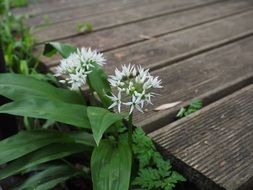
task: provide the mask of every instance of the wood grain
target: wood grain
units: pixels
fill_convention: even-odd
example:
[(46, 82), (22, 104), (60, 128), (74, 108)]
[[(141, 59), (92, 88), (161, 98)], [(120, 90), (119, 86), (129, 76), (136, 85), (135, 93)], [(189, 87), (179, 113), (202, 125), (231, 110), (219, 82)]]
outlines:
[[(61, 11), (55, 12), (49, 12), (45, 14), (50, 20), (50, 24), (58, 23), (73, 20), (80, 18), (85, 18), (88, 16), (111, 12), (121, 10), (128, 8), (136, 7), (145, 5), (146, 4), (165, 2), (165, 0), (141, 0), (143, 1), (137, 0), (126, 1), (122, 0), (111, 0), (109, 1), (103, 1), (99, 3), (93, 4), (95, 3), (84, 5), (80, 5), (76, 7), (76, 6), (70, 9), (65, 9)], [(29, 19), (28, 21), (28, 25), (31, 26), (37, 26), (43, 24), (44, 22), (42, 15), (37, 15), (39, 16), (35, 16)]]
[[(117, 66), (118, 67), (123, 64), (128, 64), (129, 62), (151, 68), (158, 68), (175, 62), (186, 57), (188, 57), (215, 47), (249, 34), (252, 33), (253, 27), (253, 23), (250, 21), (253, 15), (253, 11), (248, 11), (248, 12), (226, 18), (184, 30), (140, 43), (129, 46), (105, 53), (108, 63), (105, 69), (111, 74)], [(46, 65), (51, 66), (56, 65), (58, 57), (51, 59), (44, 58), (43, 61)], [(215, 31), (219, 30), (219, 32)]]
[[(191, 20), (186, 18), (186, 15), (192, 18), (199, 12), (204, 18), (200, 17), (202, 21), (209, 19), (204, 16), (209, 14), (211, 20), (213, 18), (215, 13), (211, 14), (212, 10), (218, 14), (216, 17), (228, 14), (230, 8), (232, 9), (233, 4), (238, 4), (238, 6), (234, 5), (240, 12), (240, 4), (247, 4), (243, 6), (245, 8), (250, 5), (244, 2), (240, 3), (220, 3), (213, 7), (212, 5), (210, 8), (201, 7), (217, 1), (189, 1), (193, 3), (187, 5), (177, 3), (181, 1), (174, 1), (174, 4), (179, 4), (175, 9), (175, 5), (173, 7), (173, 0), (170, 4), (160, 3), (152, 5), (149, 4), (119, 11), (106, 13), (73, 20), (56, 24), (50, 25), (48, 27), (42, 28), (34, 33), (35, 37), (38, 39), (38, 43), (69, 37), (66, 41), (75, 42), (81, 41), (77, 44), (85, 44), (90, 39), (95, 38), (100, 40), (101, 46), (105, 47), (106, 46), (105, 42), (109, 39), (113, 39), (118, 40), (122, 44), (126, 44), (127, 40), (131, 40), (127, 43), (131, 43), (134, 41), (142, 40), (141, 35), (147, 35), (151, 36), (161, 34), (161, 33), (170, 31), (170, 26), (177, 23), (174, 19), (178, 17), (178, 25), (183, 25), (182, 20), (183, 18), (188, 25), (192, 25)], [(81, 23), (92, 23), (93, 27), (93, 31), (91, 34), (81, 35), (77, 30), (77, 25)], [(109, 28), (108, 30), (94, 33), (94, 31), (107, 29), (105, 28)], [(218, 12), (223, 5), (225, 9), (221, 11), (219, 15)], [(164, 15), (157, 18), (152, 19), (153, 16), (159, 16), (160, 14)], [(193, 22), (200, 22), (198, 19)], [(205, 9), (208, 13), (203, 13)], [(120, 26), (124, 26), (115, 28), (116, 26)], [(73, 37), (74, 35), (78, 35), (77, 37)], [(118, 39), (119, 35), (122, 39)], [(182, 11), (184, 10), (190, 10), (188, 11)], [(131, 35), (131, 38), (127, 37)], [(106, 47), (110, 49), (110, 46)], [(146, 19), (151, 17), (151, 19)], [(218, 10), (214, 9), (218, 8)]]
[[(195, 98), (203, 99), (208, 98), (211, 102), (212, 97), (217, 95), (224, 88), (228, 88), (227, 84), (231, 84), (239, 79), (241, 80), (243, 76), (252, 79), (247, 82), (252, 82), (253, 72), (253, 65), (252, 61), (253, 57), (251, 50), (253, 47), (253, 36), (223, 47), (214, 50), (181, 62), (167, 67), (162, 68), (153, 72), (153, 75), (160, 76), (163, 81), (164, 88), (159, 90), (158, 92), (161, 96), (155, 97), (153, 103), (157, 106), (166, 103), (178, 101), (188, 102)], [(153, 112), (154, 106), (147, 106), (146, 114), (140, 114), (136, 115), (134, 121), (139, 126), (143, 126), (147, 131), (151, 131), (160, 127), (166, 123), (166, 118), (169, 119), (169, 115), (173, 113), (173, 109), (159, 112)], [(220, 89), (213, 93), (209, 93), (215, 89)], [(175, 109), (179, 109), (177, 106)]]
[[(61, 41), (68, 43), (74, 44), (80, 47), (83, 43), (86, 46), (90, 46), (97, 49), (101, 51), (106, 51), (142, 41), (150, 39), (170, 33), (185, 29), (194, 26), (198, 25), (228, 16), (230, 16), (239, 12), (244, 12), (249, 9), (253, 7), (253, 4), (248, 1), (232, 1), (230, 2), (220, 3), (216, 4), (189, 10), (156, 18), (130, 24), (93, 33), (86, 35), (81, 35), (76, 37), (72, 37)], [(94, 41), (97, 41), (95, 46)]]
[[(202, 110), (186, 118), (166, 126), (150, 134), (149, 134), (158, 145), (182, 162), (183, 162), (189, 167), (183, 169), (186, 173), (187, 177), (199, 185), (201, 189), (206, 190), (208, 189), (213, 190), (219, 189), (234, 190), (241, 189), (248, 190), (253, 189), (253, 143), (252, 139), (253, 131), (253, 95), (253, 84), (208, 106)], [(205, 179), (205, 183), (198, 178), (195, 178), (200, 172)], [(213, 182), (217, 185), (209, 185)]]
[(28, 14), (32, 16), (38, 16), (44, 14), (44, 15), (48, 13), (56, 13), (59, 11), (63, 11), (67, 9), (73, 9), (79, 6), (86, 6), (86, 5), (99, 3), (106, 0), (84, 0), (86, 1), (80, 0), (46, 0), (37, 1), (37, 0), (34, 2), (29, 2), (27, 6), (13, 9), (13, 12), (16, 14)]

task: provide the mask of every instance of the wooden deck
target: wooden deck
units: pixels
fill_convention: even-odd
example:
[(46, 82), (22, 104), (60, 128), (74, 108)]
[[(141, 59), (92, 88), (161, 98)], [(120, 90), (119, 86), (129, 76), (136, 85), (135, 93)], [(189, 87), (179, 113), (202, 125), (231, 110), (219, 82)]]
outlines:
[[(214, 190), (223, 188), (231, 190), (242, 189), (252, 190), (253, 180), (252, 172), (253, 170), (253, 147), (252, 140), (253, 132), (252, 128), (253, 118), (253, 84), (234, 93), (206, 107), (197, 113), (173, 123), (151, 133), (150, 135), (160, 146), (166, 150), (165, 154), (172, 154), (187, 166), (180, 168), (194, 180), (196, 180), (196, 176), (204, 180), (199, 180), (206, 189)], [(212, 180), (215, 184), (208, 180), (207, 178)]]
[[(183, 103), (171, 109), (158, 112), (153, 111), (154, 106), (147, 107), (144, 114), (137, 113), (134, 121), (137, 126), (142, 126), (158, 145), (167, 157), (173, 161), (176, 167), (180, 169), (186, 177), (203, 189), (253, 190), (253, 111), (252, 107), (253, 97), (253, 66), (253, 0), (84, 0), (39, 0), (37, 4), (33, 4), (28, 7), (14, 10), (18, 13), (29, 13), (33, 15), (27, 25), (41, 27), (34, 34), (38, 43), (36, 51), (41, 51), (45, 42), (50, 41), (58, 41), (70, 43), (80, 47), (87, 46), (103, 51), (109, 63), (104, 67), (108, 73), (112, 73), (116, 67), (130, 62), (151, 69), (154, 75), (159, 75), (163, 81), (164, 88), (157, 92), (161, 94), (153, 102), (155, 106), (176, 101), (182, 101)], [(175, 121), (175, 116), (180, 107), (189, 103), (193, 99), (202, 99), (206, 107), (186, 118)], [(83, 23), (92, 23), (93, 29), (92, 33), (79, 33), (76, 26)], [(44, 64), (53, 72), (59, 60), (59, 56), (52, 59), (43, 58)], [(42, 26), (45, 19), (49, 22), (47, 26)]]

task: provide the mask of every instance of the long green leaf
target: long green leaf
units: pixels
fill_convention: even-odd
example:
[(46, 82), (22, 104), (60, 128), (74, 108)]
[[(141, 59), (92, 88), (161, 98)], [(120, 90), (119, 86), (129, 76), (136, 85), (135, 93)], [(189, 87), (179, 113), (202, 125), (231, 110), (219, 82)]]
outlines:
[(0, 164), (2, 164), (15, 159), (24, 155), (40, 148), (47, 145), (58, 142), (64, 142), (69, 143), (74, 141), (73, 139), (69, 137), (56, 132), (56, 131), (47, 132), (45, 131), (25, 131), (17, 134), (1, 141), (0, 142)]
[(30, 98), (32, 99), (27, 99), (15, 101), (4, 105), (0, 107), (0, 113), (5, 113), (9, 114), (29, 117), (34, 118), (47, 119), (56, 121), (82, 128), (90, 128), (89, 120), (88, 120), (86, 107), (81, 105), (64, 103), (64, 102), (49, 100), (41, 98)]
[(87, 113), (90, 123), (93, 134), (94, 139), (97, 144), (98, 145), (105, 131), (114, 123), (123, 119), (124, 117), (124, 116), (119, 114), (113, 113), (105, 109), (97, 107), (87, 107)]
[(120, 141), (118, 143), (107, 140), (102, 140), (99, 146), (94, 149), (91, 160), (91, 166), (93, 185), (93, 190), (128, 190), (130, 181), (131, 165), (132, 156), (130, 148), (127, 142), (126, 136), (119, 136)]
[(6, 74), (0, 74), (0, 95), (1, 95), (13, 100), (18, 100), (26, 98), (35, 97), (39, 97), (62, 101), (68, 103), (80, 104), (84, 104), (84, 103), (83, 99), (79, 93), (73, 92), (72, 91), (59, 88), (57, 88), (44, 81), (41, 81), (36, 79), (32, 77), (26, 76), (19, 74), (10, 73)]
[(60, 182), (62, 182), (74, 176), (79, 175), (84, 172), (81, 171), (83, 170), (79, 170), (75, 168), (65, 165), (59, 165), (57, 166), (53, 166), (38, 173), (34, 175), (29, 178), (21, 185), (17, 188), (14, 190), (20, 190), (29, 188), (32, 189), (37, 189), (43, 187), (43, 190), (51, 189), (52, 188), (58, 184)]
[(93, 139), (92, 135), (86, 132), (73, 132), (65, 133), (56, 131), (48, 130), (34, 130), (30, 131), (22, 131), (15, 135), (1, 141), (0, 142), (0, 164), (3, 164), (10, 161), (41, 148), (50, 144), (55, 143), (74, 143), (74, 142), (82, 144), (89, 146), (95, 146), (95, 143)]
[(65, 43), (51, 42), (48, 43), (47, 42), (44, 48), (43, 55), (46, 56), (50, 57), (57, 53), (58, 52), (63, 58), (67, 58), (71, 53), (76, 52), (77, 48)]
[(33, 167), (39, 164), (65, 157), (79, 152), (85, 151), (87, 147), (86, 146), (81, 144), (73, 143), (72, 144), (68, 143), (69, 144), (51, 144), (35, 151), (28, 154), (24, 156), (19, 158), (8, 165), (3, 169), (1, 169), (0, 176), (0, 180), (1, 180), (10, 176), (18, 173), (28, 168)]

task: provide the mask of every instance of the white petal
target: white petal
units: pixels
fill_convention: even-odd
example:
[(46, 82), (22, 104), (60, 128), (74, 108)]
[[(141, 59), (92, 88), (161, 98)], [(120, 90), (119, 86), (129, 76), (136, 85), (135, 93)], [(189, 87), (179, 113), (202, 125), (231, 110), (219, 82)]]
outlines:
[(121, 103), (118, 103), (118, 111), (120, 114), (121, 110)]
[(133, 112), (134, 106), (133, 104), (130, 108), (129, 114), (131, 114)]
[(139, 105), (137, 104), (136, 103), (135, 107), (137, 110), (143, 113), (143, 111)]
[(113, 102), (113, 104), (112, 104), (107, 108), (110, 109), (116, 106), (117, 104), (117, 102)]

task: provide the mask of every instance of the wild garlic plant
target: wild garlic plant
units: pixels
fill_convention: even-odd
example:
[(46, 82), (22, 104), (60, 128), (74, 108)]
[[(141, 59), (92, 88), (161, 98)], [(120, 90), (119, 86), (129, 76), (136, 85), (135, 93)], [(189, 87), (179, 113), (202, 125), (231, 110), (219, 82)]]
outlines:
[[(171, 190), (178, 181), (185, 181), (183, 177), (172, 170), (169, 162), (164, 160), (151, 141), (140, 128), (133, 130), (133, 115), (138, 111), (143, 112), (145, 104), (152, 104), (152, 98), (156, 95), (155, 90), (161, 88), (161, 80), (157, 77), (152, 76), (148, 69), (133, 65), (123, 65), (121, 69), (116, 69), (115, 74), (108, 77), (102, 67), (107, 63), (103, 54), (89, 48), (77, 48), (67, 44), (53, 42), (47, 44), (44, 50), (44, 56), (51, 56), (57, 52), (63, 57), (57, 69), (55, 74), (67, 89), (57, 87), (43, 81), (27, 76), (16, 74), (0, 74), (0, 83), (8, 83), (0, 88), (0, 94), (14, 101), (0, 107), (0, 113), (4, 113), (54, 121), (65, 124), (63, 128), (58, 131), (53, 128), (29, 131), (15, 135), (0, 144), (0, 156), (1, 164), (12, 162), (1, 171), (0, 180), (21, 172), (26, 173), (30, 171), (41, 164), (53, 161), (60, 165), (49, 165), (27, 180), (16, 189), (20, 189), (36, 188), (45, 190), (50, 189), (66, 180), (77, 176), (92, 180), (92, 187), (84, 189), (105, 190), (154, 189)], [(81, 158), (87, 157), (77, 164), (67, 157), (72, 156), (79, 153)], [(83, 96), (80, 92), (86, 86), (90, 92), (90, 96)], [(52, 171), (57, 172), (57, 180), (52, 179)], [(33, 149), (29, 149), (30, 139), (33, 139)], [(17, 152), (17, 144), (24, 149)], [(74, 127), (78, 128), (75, 132)]]
[[(121, 70), (115, 68), (115, 75), (110, 75), (108, 80), (112, 88), (115, 92), (111, 92), (110, 95), (105, 95), (110, 99), (112, 103), (107, 109), (112, 109), (113, 107), (117, 107), (117, 110), (120, 114), (122, 105), (126, 106), (129, 117), (128, 120), (128, 132), (129, 142), (130, 148), (132, 143), (132, 135), (133, 131), (132, 127), (133, 113), (134, 109), (138, 110), (138, 111), (143, 113), (143, 108), (145, 103), (152, 105), (151, 98), (157, 94), (153, 90), (157, 88), (162, 88), (161, 84), (161, 80), (157, 77), (152, 76), (149, 72), (149, 69), (145, 69), (139, 66), (129, 64), (122, 66)], [(106, 64), (106, 60), (101, 52), (100, 54), (95, 50), (91, 50), (91, 48), (83, 48), (75, 50), (77, 51), (70, 54), (70, 56), (60, 61), (60, 64), (57, 68), (55, 76), (63, 78), (59, 82), (66, 84), (70, 87), (71, 90), (78, 90), (85, 85), (87, 80), (87, 76), (91, 73), (95, 63), (96, 65), (102, 66)], [(113, 94), (116, 93), (117, 95)]]

